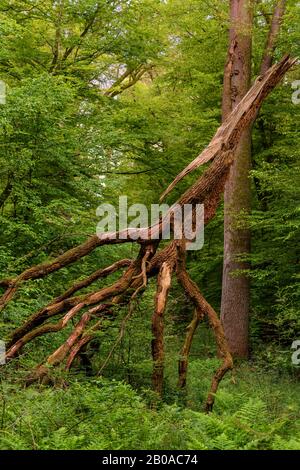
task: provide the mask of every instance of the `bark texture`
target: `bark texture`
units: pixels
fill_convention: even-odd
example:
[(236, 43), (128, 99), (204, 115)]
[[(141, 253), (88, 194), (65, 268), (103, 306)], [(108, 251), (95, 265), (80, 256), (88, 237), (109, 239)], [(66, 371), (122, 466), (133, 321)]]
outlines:
[[(243, 132), (236, 150), (235, 158), (225, 185), (224, 198), (224, 250), (221, 313), (221, 318), (230, 350), (234, 356), (248, 357), (248, 331), (250, 296), (250, 287), (249, 280), (244, 274), (232, 275), (236, 271), (250, 268), (248, 263), (239, 258), (248, 256), (250, 251), (250, 231), (246, 228), (237, 227), (240, 214), (248, 214), (251, 209), (251, 192), (249, 174), (251, 166), (251, 130), (248, 126)], [(225, 66), (222, 111), (224, 121), (244, 97), (250, 87), (251, 75), (252, 39), (253, 9), (253, 2), (248, 0), (231, 0), (230, 9), (231, 22), (230, 33), (230, 43), (227, 62)]]

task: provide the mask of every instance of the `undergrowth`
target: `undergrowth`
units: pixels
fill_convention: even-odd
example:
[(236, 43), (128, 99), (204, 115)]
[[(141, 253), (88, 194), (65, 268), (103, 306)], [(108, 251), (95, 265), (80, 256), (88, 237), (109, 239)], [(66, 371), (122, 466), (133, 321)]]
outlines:
[(299, 383), (287, 376), (278, 378), (275, 372), (261, 373), (256, 365), (241, 364), (233, 375), (229, 375), (223, 382), (217, 395), (216, 403), (213, 413), (208, 415), (202, 412), (201, 406), (216, 359), (192, 360), (189, 371), (189, 386), (184, 406), (182, 400), (178, 398), (169, 404), (158, 402), (154, 408), (152, 392), (147, 389), (136, 392), (127, 383), (103, 378), (73, 378), (65, 388), (32, 387), (25, 389), (18, 384), (3, 379), (1, 385), (2, 404), (0, 412), (0, 449), (62, 449), (135, 449), (198, 449), (202, 450), (223, 449), (300, 449), (300, 404)]

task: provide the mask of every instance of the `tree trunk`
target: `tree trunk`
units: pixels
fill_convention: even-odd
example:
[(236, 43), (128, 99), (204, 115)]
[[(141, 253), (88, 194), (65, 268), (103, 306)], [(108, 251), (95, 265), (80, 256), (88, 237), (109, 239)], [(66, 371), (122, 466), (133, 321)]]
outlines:
[[(250, 252), (250, 231), (245, 228), (237, 228), (239, 214), (246, 214), (251, 212), (251, 191), (249, 173), (251, 166), (251, 126), (244, 133), (237, 148), (235, 160), (231, 168), (229, 177), (225, 186), (224, 197), (225, 210), (224, 219), (224, 254), (221, 314), (221, 319), (232, 355), (247, 358), (249, 349), (248, 344), (248, 333), (250, 298), (250, 282), (245, 274), (231, 275), (236, 271), (250, 268), (249, 263), (241, 258), (245, 258)], [(251, 78), (251, 49), (252, 37), (251, 33), (252, 21), (252, 3), (248, 0), (231, 0), (231, 17), (230, 44), (224, 78), (223, 105), (223, 121), (227, 117), (249, 89)], [(259, 73), (263, 76), (272, 65), (274, 52), (286, 6), (286, 0), (277, 0), (271, 22)]]
[[(224, 252), (221, 315), (222, 322), (229, 345), (231, 353), (236, 356), (246, 358), (248, 354), (248, 334), (250, 291), (250, 283), (248, 278), (245, 274), (234, 275), (235, 271), (249, 268), (248, 262), (241, 259), (250, 253), (250, 231), (246, 228), (237, 227), (240, 215), (249, 213), (251, 208), (251, 192), (249, 174), (251, 166), (251, 129), (247, 128), (243, 133), (236, 151), (235, 159), (225, 186), (224, 199)], [(231, 16), (230, 43), (227, 62), (225, 67), (223, 101), (223, 121), (227, 118), (230, 113), (242, 99), (249, 89), (251, 81), (251, 60), (253, 9), (252, 1), (246, 0), (231, 0)]]
[(286, 0), (277, 0), (277, 3), (275, 7), (273, 16), (268, 36), (262, 61), (260, 73), (263, 74), (271, 67), (273, 60), (274, 53), (276, 45), (276, 41), (279, 34), (282, 20), (285, 12), (286, 4)]

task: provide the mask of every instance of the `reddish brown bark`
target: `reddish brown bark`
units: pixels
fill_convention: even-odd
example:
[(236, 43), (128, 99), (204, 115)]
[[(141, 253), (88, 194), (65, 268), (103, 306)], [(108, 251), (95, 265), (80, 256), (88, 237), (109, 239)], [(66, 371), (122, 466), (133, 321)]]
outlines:
[[(221, 319), (232, 354), (247, 359), (249, 351), (249, 321), (250, 299), (250, 281), (247, 275), (242, 271), (250, 269), (249, 258), (251, 246), (251, 236), (249, 228), (241, 226), (241, 218), (251, 212), (251, 185), (250, 181), (251, 157), (251, 139), (252, 129), (249, 125), (242, 135), (236, 151), (235, 158), (225, 185), (224, 198), (224, 251), (221, 314)], [(231, 17), (230, 44), (224, 78), (223, 105), (223, 120), (227, 117), (247, 93), (251, 81), (252, 5), (249, 0), (231, 0)], [(261, 75), (268, 71), (272, 63), (274, 49), (285, 7), (286, 1), (279, 0), (276, 5), (261, 66)]]
[(70, 335), (67, 340), (48, 357), (45, 363), (41, 364), (35, 368), (31, 375), (27, 378), (26, 385), (30, 385), (35, 382), (40, 382), (44, 384), (51, 383), (52, 379), (50, 373), (50, 369), (62, 363), (70, 351), (81, 336), (86, 326), (91, 319), (92, 315), (102, 311), (103, 310), (102, 305), (93, 308), (84, 313), (78, 322)]
[(59, 331), (63, 329), (72, 318), (84, 307), (84, 303), (80, 303), (74, 307), (66, 314), (64, 316), (58, 323), (54, 324), (47, 324), (33, 330), (29, 332), (20, 339), (7, 351), (6, 356), (6, 361), (8, 361), (17, 355), (24, 346), (24, 345), (28, 343), (32, 340), (38, 337), (48, 333), (54, 333)]
[(73, 347), (69, 355), (65, 368), (66, 371), (69, 371), (72, 366), (75, 359), (78, 355), (84, 346), (85, 346), (93, 339), (94, 335), (92, 334), (85, 334)]
[[(244, 130), (252, 123), (264, 99), (282, 78), (286, 71), (293, 65), (294, 61), (286, 57), (266, 74), (263, 79), (258, 78), (250, 91), (218, 130), (208, 147), (178, 176), (168, 188), (163, 195), (167, 194), (181, 178), (204, 162), (214, 160), (213, 164), (195, 184), (189, 189), (184, 194), (176, 203), (180, 204), (209, 202), (209, 195), (215, 193), (214, 188), (218, 181), (229, 169), (233, 161), (234, 153)], [(105, 233), (100, 236), (94, 235), (81, 244), (69, 250), (52, 261), (43, 263), (32, 267), (26, 270), (14, 279), (4, 279), (0, 284), (9, 287), (0, 299), (0, 310), (4, 308), (11, 299), (21, 283), (33, 279), (42, 278), (67, 266), (90, 254), (99, 246), (110, 244), (142, 242), (149, 240), (149, 237), (156, 239), (160, 237), (162, 228), (162, 219), (152, 227), (137, 229), (126, 229), (120, 232)]]
[[(0, 282), (0, 286), (9, 286), (0, 299), (0, 312), (13, 297), (22, 282), (34, 279), (42, 278), (71, 264), (88, 255), (98, 247), (107, 244), (116, 244), (130, 242), (134, 242), (134, 240), (128, 237), (122, 238), (123, 232), (121, 232), (117, 238), (115, 233), (109, 233), (105, 234), (101, 237), (94, 235), (81, 244), (69, 250), (52, 261), (39, 264), (28, 269), (15, 278), (11, 279), (5, 279)], [(128, 230), (124, 230), (125, 234)]]
[[(83, 296), (73, 297), (57, 303), (58, 304), (51, 304), (48, 313), (48, 318), (59, 313), (60, 313), (70, 306), (74, 307), (80, 305), (82, 308), (88, 306), (94, 305), (121, 294), (128, 289), (136, 272), (137, 272), (139, 264), (139, 257), (123, 275), (119, 280), (110, 286), (104, 288), (97, 292)], [(25, 335), (23, 335), (15, 342), (10, 341), (10, 346), (6, 356), (8, 360), (14, 357), (19, 353), (23, 346), (38, 336), (55, 331), (55, 328), (61, 329), (60, 326), (60, 322), (56, 325), (48, 324), (32, 329), (28, 329), (28, 322), (25, 323), (26, 328), (23, 326), (18, 329), (19, 334), (22, 329), (28, 331)], [(104, 307), (102, 303), (101, 308)]]

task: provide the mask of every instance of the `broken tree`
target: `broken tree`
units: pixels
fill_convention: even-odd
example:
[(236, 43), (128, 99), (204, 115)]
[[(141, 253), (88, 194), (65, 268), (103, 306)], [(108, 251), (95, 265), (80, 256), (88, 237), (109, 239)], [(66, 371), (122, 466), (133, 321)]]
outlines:
[[(97, 271), (84, 280), (75, 284), (39, 311), (31, 315), (26, 322), (13, 331), (7, 343), (7, 361), (16, 358), (24, 346), (28, 347), (34, 338), (50, 333), (61, 331), (71, 320), (75, 322), (74, 328), (67, 340), (47, 358), (33, 370), (27, 380), (28, 384), (37, 381), (44, 383), (51, 383), (51, 368), (65, 364), (65, 369), (69, 370), (75, 358), (86, 345), (92, 340), (94, 332), (104, 327), (104, 319), (114, 319), (116, 315), (116, 305), (127, 303), (130, 310), (122, 322), (119, 338), (123, 336), (126, 323), (130, 318), (134, 307), (133, 302), (147, 287), (147, 282), (150, 277), (157, 277), (157, 288), (152, 325), (153, 336), (152, 347), (154, 364), (153, 377), (153, 386), (158, 393), (162, 393), (164, 349), (163, 320), (173, 273), (177, 276), (179, 282), (194, 305), (195, 311), (193, 322), (189, 327), (179, 361), (179, 385), (185, 386), (189, 353), (194, 333), (200, 320), (206, 316), (213, 331), (222, 363), (214, 374), (206, 405), (208, 412), (212, 409), (216, 392), (221, 379), (233, 364), (221, 323), (217, 314), (204, 298), (187, 271), (185, 262), (187, 245), (193, 240), (178, 236), (174, 237), (174, 219), (170, 213), (164, 217), (170, 217), (173, 236), (168, 245), (160, 250), (160, 241), (162, 233), (164, 218), (150, 227), (126, 230), (114, 233), (104, 233), (100, 236), (94, 235), (80, 245), (73, 248), (51, 261), (34, 266), (26, 270), (17, 277), (0, 281), (0, 286), (6, 290), (0, 299), (0, 311), (4, 308), (13, 298), (21, 284), (35, 279), (42, 278), (71, 264), (90, 254), (97, 248), (104, 245), (123, 243), (136, 243), (141, 247), (135, 260), (122, 260), (103, 270)], [(162, 196), (168, 194), (178, 181), (202, 164), (212, 161), (209, 167), (180, 198), (177, 202), (182, 208), (184, 204), (191, 204), (194, 209), (192, 216), (195, 222), (196, 204), (203, 204), (205, 211), (204, 222), (208, 223), (214, 216), (222, 195), (230, 167), (234, 160), (234, 154), (243, 132), (254, 120), (263, 101), (296, 61), (286, 56), (277, 64), (270, 68), (264, 76), (260, 76), (249, 91), (223, 123), (208, 146), (170, 185)], [(83, 295), (73, 295), (78, 291), (91, 285), (97, 279), (106, 277), (121, 268), (126, 269), (117, 281), (97, 291), (93, 291)]]

